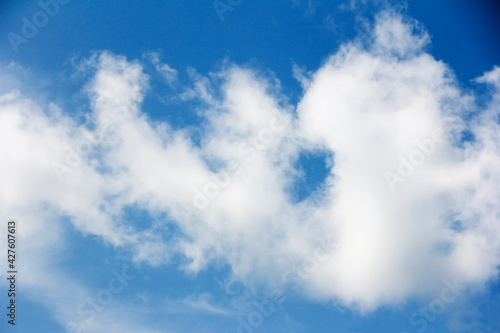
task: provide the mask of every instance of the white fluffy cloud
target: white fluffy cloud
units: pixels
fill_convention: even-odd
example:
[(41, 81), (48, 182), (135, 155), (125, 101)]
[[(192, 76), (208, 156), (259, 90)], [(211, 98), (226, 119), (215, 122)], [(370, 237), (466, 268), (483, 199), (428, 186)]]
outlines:
[[(309, 77), (301, 76), (305, 94), (297, 107), (288, 104), (274, 81), (245, 67), (229, 66), (209, 79), (195, 74), (193, 88), (180, 95), (181, 99), (196, 98), (203, 102), (201, 144), (192, 142), (190, 129), (173, 130), (168, 124), (150, 119), (140, 107), (149, 85), (140, 63), (104, 52), (85, 63), (95, 73), (85, 89), (91, 101), (93, 130), (85, 129), (54, 105), (45, 111), (16, 91), (0, 96), (0, 149), (2, 153), (0, 207), (4, 218), (16, 216), (25, 223), (25, 243), (31, 242), (32, 260), (39, 249), (53, 243), (62, 216), (67, 216), (79, 231), (100, 236), (108, 244), (131, 247), (135, 260), (161, 266), (177, 253), (186, 258), (182, 268), (196, 272), (214, 262), (228, 263), (233, 278), (251, 286), (263, 283), (272, 288), (283, 284), (282, 274), (296, 263), (312, 255), (318, 242), (330, 233), (338, 244), (328, 261), (322, 262), (302, 287), (308, 297), (337, 301), (346, 306), (369, 310), (439, 288), (443, 279), (458, 279), (463, 283), (479, 283), (496, 276), (500, 258), (499, 132), (498, 124), (500, 73), (498, 67), (477, 80), (495, 87), (487, 110), (478, 110), (472, 97), (461, 91), (449, 68), (424, 51), (430, 37), (413, 23), (391, 13), (379, 14), (369, 42), (345, 44)], [(313, 150), (333, 153), (335, 163), (320, 192), (296, 204), (288, 190), (297, 174), (292, 165), (300, 153)], [(154, 214), (167, 213), (166, 221), (138, 229), (135, 222), (125, 220), (124, 209), (133, 205)], [(166, 239), (155, 231), (172, 225), (180, 229), (181, 235)], [(468, 129), (476, 140), (461, 144), (460, 135)], [(165, 70), (174, 83), (177, 72), (166, 65), (159, 69)], [(463, 120), (467, 113), (474, 113), (470, 121)], [(400, 163), (420, 164), (413, 168)]]

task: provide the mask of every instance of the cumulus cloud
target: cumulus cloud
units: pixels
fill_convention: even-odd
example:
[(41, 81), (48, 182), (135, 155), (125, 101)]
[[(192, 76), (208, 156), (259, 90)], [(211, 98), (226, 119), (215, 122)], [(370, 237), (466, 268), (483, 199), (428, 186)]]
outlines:
[[(336, 248), (302, 284), (302, 291), (307, 297), (331, 301), (362, 310), (370, 310), (438, 289), (444, 279), (458, 279), (463, 283), (479, 283), (497, 276), (500, 260), (499, 197), (499, 71), (497, 67), (477, 80), (493, 86), (492, 98), (485, 110), (476, 107), (473, 96), (461, 91), (450, 68), (424, 51), (430, 37), (416, 23), (388, 11), (377, 17), (368, 42), (346, 43), (318, 69), (303, 76), (304, 70), (294, 69), (303, 86), (305, 94), (297, 106), (290, 105), (275, 80), (255, 70), (230, 64), (208, 78), (191, 71), (193, 82), (179, 97), (202, 101), (199, 108), (201, 141), (193, 142), (191, 129), (173, 129), (168, 123), (152, 120), (141, 107), (149, 82), (140, 63), (104, 51), (89, 60), (84, 67), (94, 75), (85, 88), (91, 103), (91, 127), (84, 127), (54, 105), (45, 110), (16, 91), (0, 96), (0, 147), (4, 161), (0, 166), (4, 181), (0, 193), (0, 208), (5, 216), (16, 216), (30, 225), (23, 237), (33, 242), (33, 252), (51, 242), (63, 215), (81, 232), (96, 235), (108, 244), (130, 248), (136, 261), (158, 266), (170, 261), (173, 254), (182, 255), (181, 268), (195, 273), (216, 262), (229, 265), (231, 278), (248, 286), (283, 287), (294, 274), (282, 275), (313, 253), (326, 234), (335, 238)], [(294, 164), (302, 152), (325, 151), (334, 157), (330, 173), (318, 192), (297, 204), (289, 190), (297, 176)], [(166, 216), (160, 224), (140, 226), (126, 218), (125, 209), (132, 206)], [(168, 239), (155, 231), (173, 226), (181, 231)], [(474, 140), (461, 143), (461, 135), (466, 130), (473, 134)]]

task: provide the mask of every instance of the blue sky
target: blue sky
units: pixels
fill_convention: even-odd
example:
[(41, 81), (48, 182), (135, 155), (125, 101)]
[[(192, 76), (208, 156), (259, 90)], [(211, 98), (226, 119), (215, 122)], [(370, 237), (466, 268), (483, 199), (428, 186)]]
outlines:
[[(2, 314), (1, 332), (395, 332), (500, 332), (498, 269), (500, 265), (500, 117), (500, 48), (499, 5), (493, 0), (392, 1), (372, 0), (197, 1), (43, 1), (3, 1), (0, 7), (0, 145), (1, 157), (0, 220), (19, 220), (19, 271), (16, 328)], [(2, 303), (8, 303), (6, 278), (2, 278)], [(0, 246), (6, 250), (5, 230), (1, 230)]]

